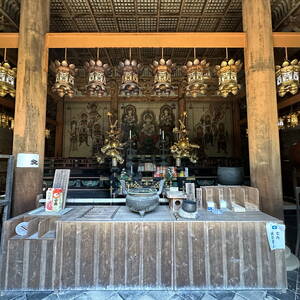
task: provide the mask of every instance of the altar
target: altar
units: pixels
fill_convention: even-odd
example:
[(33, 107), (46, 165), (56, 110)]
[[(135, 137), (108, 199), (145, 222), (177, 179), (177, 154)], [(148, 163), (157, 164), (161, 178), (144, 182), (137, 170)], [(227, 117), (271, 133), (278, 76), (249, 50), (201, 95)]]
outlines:
[[(142, 218), (137, 214), (129, 211), (126, 206), (112, 206), (84, 206), (70, 207), (67, 213), (50, 216), (44, 215), (41, 208), (6, 221), (4, 225), (1, 264), (1, 290), (40, 290), (95, 289), (177, 290), (186, 289), (192, 290), (229, 289), (287, 289), (287, 283), (284, 250), (270, 250), (266, 232), (266, 222), (283, 223), (279, 220), (259, 211), (249, 211), (237, 213), (229, 211), (216, 215), (206, 210), (200, 210), (196, 219), (184, 219), (166, 206), (160, 205), (152, 212), (147, 214)], [(24, 221), (29, 221), (28, 230), (26, 236), (18, 236), (15, 231), (16, 225)]]

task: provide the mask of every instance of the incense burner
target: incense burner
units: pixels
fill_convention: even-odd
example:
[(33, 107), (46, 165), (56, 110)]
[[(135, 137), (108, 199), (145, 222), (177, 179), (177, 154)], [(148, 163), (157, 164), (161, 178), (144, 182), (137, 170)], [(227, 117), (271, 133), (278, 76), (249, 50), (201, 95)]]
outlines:
[(127, 190), (125, 185), (125, 181), (121, 180), (120, 180), (124, 193), (125, 191), (126, 197), (126, 205), (131, 211), (136, 212), (138, 212), (142, 217), (147, 212), (153, 211), (159, 204), (159, 196), (162, 192), (163, 187), (164, 183), (164, 180), (161, 180), (158, 192), (155, 188), (151, 187), (144, 187), (132, 188)]

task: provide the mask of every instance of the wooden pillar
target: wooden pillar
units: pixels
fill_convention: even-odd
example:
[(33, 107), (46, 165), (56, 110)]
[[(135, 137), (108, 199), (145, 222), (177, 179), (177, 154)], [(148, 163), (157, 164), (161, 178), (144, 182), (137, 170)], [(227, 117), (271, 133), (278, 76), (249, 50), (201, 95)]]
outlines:
[(241, 158), (242, 156), (241, 138), (240, 121), (240, 113), (239, 100), (237, 99), (233, 99), (232, 102), (232, 106), (233, 126), (233, 156), (236, 158)]
[(282, 192), (279, 136), (277, 122), (278, 119), (275, 80), (274, 61), (270, 1), (262, 0), (243, 0), (243, 23), (246, 34), (245, 61), (248, 131), (251, 185), (259, 189), (261, 209), (265, 212), (279, 218), (283, 219), (283, 211)]
[(62, 157), (63, 147), (63, 139), (64, 119), (64, 102), (61, 100), (60, 99), (57, 103), (56, 120), (56, 126), (55, 145), (55, 157)]
[(37, 168), (30, 167), (22, 168), (18, 167), (18, 161), (15, 170), (15, 176), (13, 200), (13, 214), (17, 215), (34, 208), (37, 194), (42, 193), (42, 184), (44, 157), (46, 111), (47, 89), (48, 50), (45, 44), (45, 34), (48, 30), (49, 26), (49, 0), (38, 1), (34, 0), (21, 0), (19, 37), (17, 85), (15, 112), (14, 139), (13, 146), (13, 154), (16, 155), (20, 153), (33, 153), (39, 155), (39, 164)]

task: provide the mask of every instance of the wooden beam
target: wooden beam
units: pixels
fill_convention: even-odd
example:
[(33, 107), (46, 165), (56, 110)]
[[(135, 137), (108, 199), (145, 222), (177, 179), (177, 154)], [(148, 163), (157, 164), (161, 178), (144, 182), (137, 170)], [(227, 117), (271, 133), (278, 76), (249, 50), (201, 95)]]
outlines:
[(14, 110), (15, 106), (15, 105), (14, 101), (8, 99), (3, 97), (0, 97), (0, 105), (7, 108)]
[[(49, 33), (46, 35), (47, 45), (48, 48), (127, 48), (152, 48), (154, 47), (175, 48), (244, 48), (245, 44), (245, 33), (239, 32), (207, 32), (167, 33), (161, 32), (159, 33)], [(300, 48), (300, 32), (273, 32), (273, 43), (274, 47), (279, 47)], [(18, 41), (19, 37), (18, 33), (0, 33), (0, 48), (18, 48)]]
[(205, 47), (214, 48), (223, 48), (227, 47), (234, 48), (243, 48), (245, 43), (245, 34), (241, 32), (230, 33), (228, 32), (211, 32), (207, 33), (201, 32), (173, 33), (165, 33), (159, 32), (161, 33), (47, 33), (47, 46), (50, 48), (102, 48), (159, 48), (207, 48)]
[(18, 48), (19, 40), (19, 34), (17, 33), (0, 33), (0, 48)]
[(297, 94), (282, 101), (277, 103), (278, 110), (282, 109), (289, 106), (296, 104), (300, 102), (300, 93)]
[(279, 47), (296, 48), (300, 48), (300, 32), (273, 32), (273, 47)]
[[(155, 96), (144, 96), (122, 97), (118, 96), (118, 102), (167, 102), (178, 101), (178, 96), (161, 97)], [(85, 102), (83, 101), (90, 102), (111, 102), (112, 98), (109, 96), (104, 97), (82, 96), (75, 96), (71, 98), (67, 97), (65, 98), (65, 102)], [(190, 97), (185, 97), (187, 102), (225, 102), (229, 99), (218, 96), (201, 96), (196, 98)]]

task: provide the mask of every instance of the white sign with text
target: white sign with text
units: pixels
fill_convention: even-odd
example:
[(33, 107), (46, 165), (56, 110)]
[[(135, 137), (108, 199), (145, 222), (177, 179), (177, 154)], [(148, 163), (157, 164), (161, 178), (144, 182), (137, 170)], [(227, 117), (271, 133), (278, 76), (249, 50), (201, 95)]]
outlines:
[(39, 166), (39, 154), (31, 153), (19, 153), (17, 156), (17, 163), (16, 167), (19, 168), (38, 168)]

